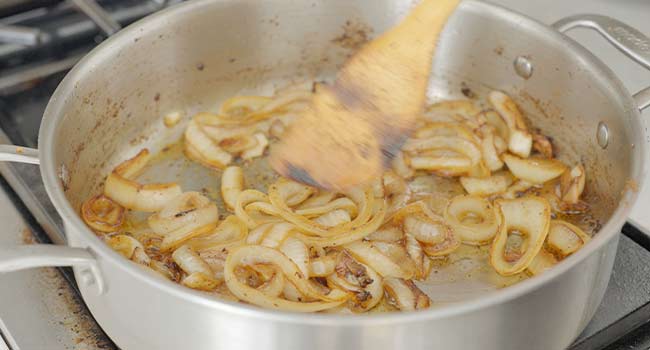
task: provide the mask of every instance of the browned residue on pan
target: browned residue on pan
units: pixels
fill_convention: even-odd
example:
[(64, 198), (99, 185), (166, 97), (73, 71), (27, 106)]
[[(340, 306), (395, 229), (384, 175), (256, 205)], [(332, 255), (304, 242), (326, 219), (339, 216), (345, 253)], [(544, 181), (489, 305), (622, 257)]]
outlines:
[(374, 30), (366, 24), (359, 21), (352, 21), (348, 20), (342, 28), (344, 32), (339, 36), (333, 39), (332, 43), (346, 49), (353, 50), (357, 50), (364, 44), (370, 40), (370, 37)]

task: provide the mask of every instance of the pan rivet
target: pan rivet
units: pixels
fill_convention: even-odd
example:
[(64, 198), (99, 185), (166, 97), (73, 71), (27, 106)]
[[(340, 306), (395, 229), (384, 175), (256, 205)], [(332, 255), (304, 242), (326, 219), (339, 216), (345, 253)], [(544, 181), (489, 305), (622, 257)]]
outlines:
[(597, 141), (599, 146), (604, 149), (607, 147), (608, 143), (609, 136), (609, 132), (608, 128), (606, 124), (602, 122), (599, 122), (597, 129)]
[(533, 66), (529, 59), (523, 56), (519, 56), (515, 59), (514, 64), (515, 72), (521, 77), (525, 79), (529, 79), (532, 76), (533, 72)]

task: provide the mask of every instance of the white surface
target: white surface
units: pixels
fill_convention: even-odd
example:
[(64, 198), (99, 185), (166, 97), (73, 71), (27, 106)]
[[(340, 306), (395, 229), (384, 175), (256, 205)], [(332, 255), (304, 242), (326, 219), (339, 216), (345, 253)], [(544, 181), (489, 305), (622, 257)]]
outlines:
[[(565, 16), (584, 13), (602, 14), (619, 20), (639, 30), (650, 37), (650, 0), (546, 0), (542, 1), (524, 0), (490, 0), (490, 2), (495, 3), (527, 15), (549, 25)], [(583, 45), (598, 57), (614, 71), (632, 94), (650, 85), (650, 71), (636, 64), (609, 44), (594, 31), (583, 29), (575, 29), (567, 34)], [(630, 220), (638, 228), (650, 236), (650, 184), (646, 184), (641, 190), (637, 203), (633, 209)], [(650, 107), (643, 114), (648, 132), (650, 125)], [(646, 182), (650, 182), (649, 178)]]

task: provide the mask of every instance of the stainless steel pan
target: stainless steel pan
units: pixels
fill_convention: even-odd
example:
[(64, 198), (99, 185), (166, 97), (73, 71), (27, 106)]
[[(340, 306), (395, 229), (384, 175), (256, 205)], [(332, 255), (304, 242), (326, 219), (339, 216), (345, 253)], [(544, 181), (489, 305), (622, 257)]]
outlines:
[[(55, 265), (73, 265), (81, 293), (91, 312), (110, 337), (123, 349), (364, 349), (431, 348), (462, 349), (559, 349), (567, 346), (589, 322), (601, 300), (612, 269), (620, 229), (636, 196), (635, 188), (646, 174), (646, 144), (639, 110), (650, 105), (650, 88), (631, 96), (607, 67), (575, 42), (558, 32), (577, 26), (594, 28), (638, 63), (650, 68), (650, 39), (621, 23), (602, 16), (577, 16), (558, 22), (555, 29), (499, 7), (478, 1), (465, 1), (448, 25), (441, 42), (430, 87), (431, 96), (454, 97), (467, 87), (480, 95), (490, 88), (502, 89), (516, 97), (535, 125), (555, 139), (565, 160), (583, 159), (589, 173), (588, 193), (604, 226), (588, 245), (546, 273), (502, 290), (487, 292), (464, 302), (446, 305), (421, 312), (351, 316), (276, 312), (214, 299), (162, 279), (122, 258), (99, 240), (76, 215), (81, 202), (100, 187), (108, 170), (144, 146), (156, 149), (179, 136), (183, 127), (165, 129), (160, 116), (167, 111), (181, 109), (187, 113), (215, 107), (222, 99), (243, 91), (264, 92), (293, 79), (317, 79), (330, 76), (360, 41), (391, 26), (412, 6), (410, 0), (318, 0), (222, 1), (197, 0), (169, 9), (132, 25), (95, 49), (70, 72), (50, 100), (40, 130), (39, 151), (7, 146), (0, 149), (2, 160), (38, 163), (50, 198), (64, 219), (69, 246), (4, 247), (0, 251), (0, 271)], [(196, 172), (203, 182), (190, 182), (185, 187), (219, 183)]]

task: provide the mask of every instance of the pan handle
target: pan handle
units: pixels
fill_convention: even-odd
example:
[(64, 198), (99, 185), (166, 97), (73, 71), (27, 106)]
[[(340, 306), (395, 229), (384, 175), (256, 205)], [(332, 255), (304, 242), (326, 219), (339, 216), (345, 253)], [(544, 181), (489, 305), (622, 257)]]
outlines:
[(16, 271), (32, 268), (43, 267), (51, 267), (74, 266), (81, 268), (79, 275), (81, 280), (77, 282), (88, 286), (95, 285), (99, 294), (105, 293), (105, 285), (98, 266), (96, 258), (87, 249), (56, 245), (44, 244), (36, 244), (34, 245), (23, 245), (7, 247), (0, 247), (0, 273)]
[(0, 145), (0, 161), (6, 161), (23, 163), (34, 164), (40, 164), (38, 150), (30, 148), (12, 145)]
[[(650, 39), (640, 31), (622, 22), (607, 16), (592, 14), (579, 14), (564, 18), (551, 25), (560, 32), (564, 33), (574, 28), (588, 28), (596, 31), (620, 51), (637, 63), (650, 70)], [(650, 86), (634, 94), (633, 97), (637, 105), (640, 110), (650, 107)]]
[[(79, 283), (89, 286), (95, 285), (99, 294), (103, 294), (106, 288), (96, 260), (88, 249), (46, 244), (27, 245), (6, 247), (0, 247), (0, 273), (23, 270), (29, 268), (71, 266), (80, 267), (79, 274)], [(39, 164), (38, 150), (29, 148), (11, 145), (0, 145), (0, 161), (7, 161), (34, 164)]]

